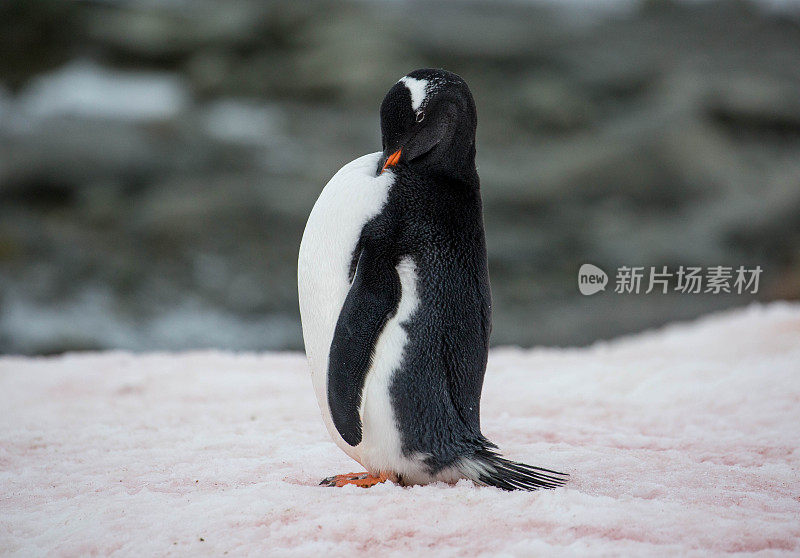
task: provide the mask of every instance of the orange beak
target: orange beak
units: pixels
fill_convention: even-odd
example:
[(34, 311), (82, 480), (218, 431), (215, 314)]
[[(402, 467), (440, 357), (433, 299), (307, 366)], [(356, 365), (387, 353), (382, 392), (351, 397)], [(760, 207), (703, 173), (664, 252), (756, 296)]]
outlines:
[(388, 157), (381, 171), (381, 173), (387, 169), (387, 168), (397, 164), (400, 158), (403, 149), (399, 149)]

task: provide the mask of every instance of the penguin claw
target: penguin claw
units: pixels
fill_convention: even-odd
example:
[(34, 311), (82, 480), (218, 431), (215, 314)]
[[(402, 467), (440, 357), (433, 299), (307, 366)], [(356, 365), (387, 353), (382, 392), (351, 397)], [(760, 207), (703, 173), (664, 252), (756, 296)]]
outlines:
[(320, 486), (335, 487), (341, 487), (350, 484), (366, 488), (391, 480), (388, 474), (382, 473), (378, 476), (374, 476), (368, 472), (362, 472), (358, 473), (350, 473), (337, 475), (325, 478), (320, 482)]

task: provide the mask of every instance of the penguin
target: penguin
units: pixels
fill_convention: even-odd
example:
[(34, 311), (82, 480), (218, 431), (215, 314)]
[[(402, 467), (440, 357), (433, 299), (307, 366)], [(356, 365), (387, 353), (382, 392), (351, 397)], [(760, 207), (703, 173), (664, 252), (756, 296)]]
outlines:
[(406, 486), (442, 481), (450, 484), (462, 479), (507, 490), (530, 490), (559, 487), (566, 482), (567, 474), (504, 459), (480, 430), (480, 399), (487, 361), (491, 323), (491, 299), (479, 180), (475, 164), (477, 112), (472, 95), (463, 78), (442, 69), (418, 69), (404, 76), (390, 88), (379, 109), (383, 151), (363, 156), (342, 167), (324, 187), (310, 214), (301, 241), (298, 260), (298, 290), (303, 336), (315, 392), (327, 430), (337, 445), (367, 471), (329, 477), (320, 483), (329, 486), (355, 485), (368, 487), (388, 480)]

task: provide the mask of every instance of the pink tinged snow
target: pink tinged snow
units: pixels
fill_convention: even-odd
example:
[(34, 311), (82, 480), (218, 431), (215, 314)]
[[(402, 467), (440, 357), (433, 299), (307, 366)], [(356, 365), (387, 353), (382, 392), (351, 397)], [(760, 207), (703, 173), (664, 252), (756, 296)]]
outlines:
[(800, 545), (800, 305), (772, 303), (583, 349), (494, 350), (490, 356), (483, 401), (483, 430), (510, 458), (571, 473), (568, 487), (551, 491), (509, 493), (468, 483), (405, 488), (386, 483), (370, 489), (317, 487), (322, 477), (361, 469), (330, 442), (318, 412), (302, 354), (236, 355), (207, 352), (143, 355), (112, 353), (30, 359), (5, 356), (0, 365), (0, 554), (73, 556), (94, 555), (352, 555), (369, 551), (382, 555), (433, 554), (437, 556), (494, 555), (702, 555), (744, 552), (769, 556), (798, 554)]

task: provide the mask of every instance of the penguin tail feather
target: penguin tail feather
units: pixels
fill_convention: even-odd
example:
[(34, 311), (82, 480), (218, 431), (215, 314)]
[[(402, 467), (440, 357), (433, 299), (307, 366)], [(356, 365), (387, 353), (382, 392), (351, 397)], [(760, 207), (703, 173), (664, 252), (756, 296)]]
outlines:
[(553, 489), (564, 485), (569, 480), (569, 475), (555, 471), (509, 460), (504, 458), (498, 453), (489, 448), (482, 448), (475, 453), (471, 460), (478, 478), (472, 478), (480, 484), (497, 487), (507, 491), (518, 490), (524, 490), (531, 491), (541, 489)]

